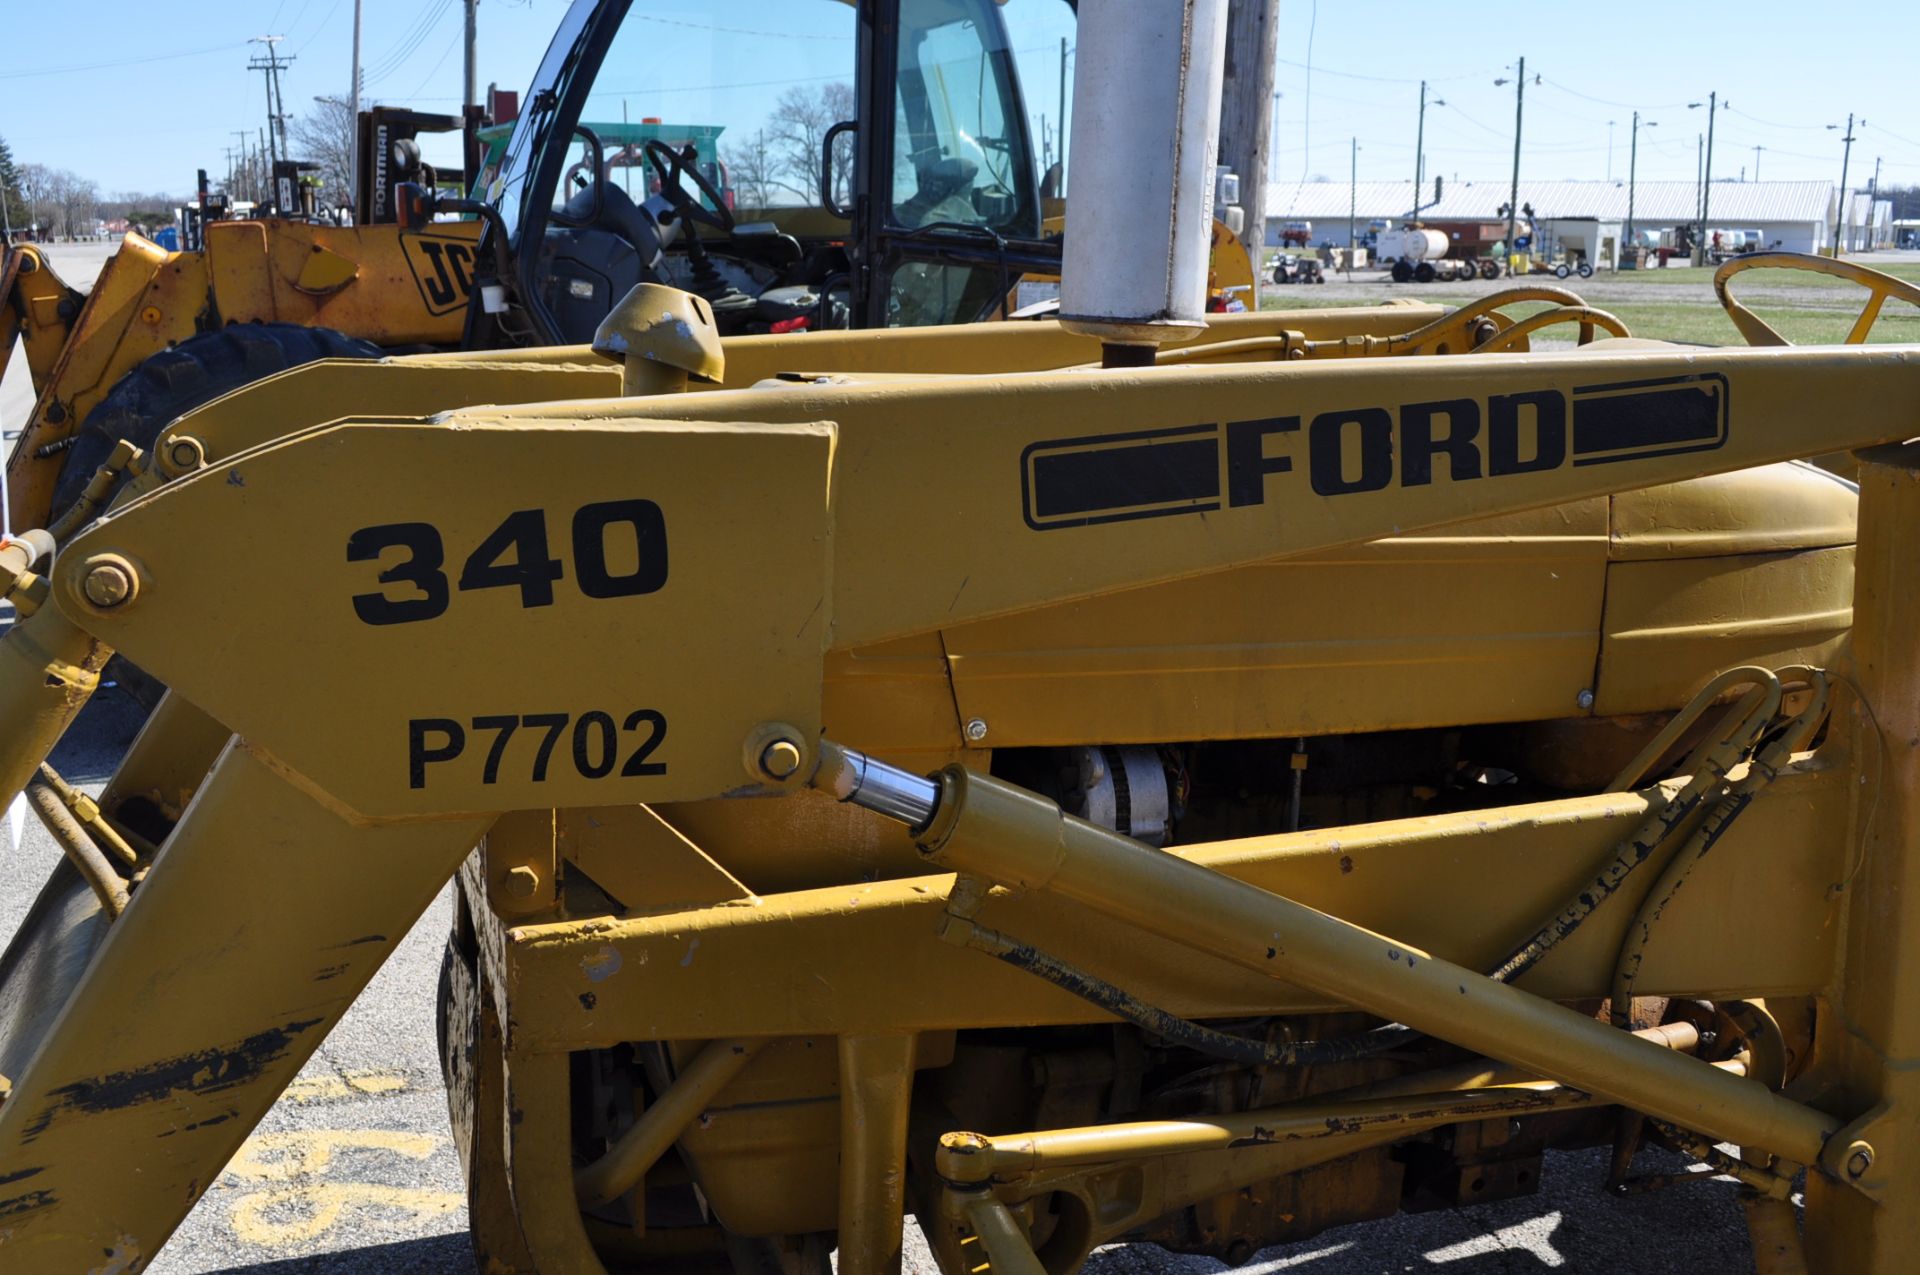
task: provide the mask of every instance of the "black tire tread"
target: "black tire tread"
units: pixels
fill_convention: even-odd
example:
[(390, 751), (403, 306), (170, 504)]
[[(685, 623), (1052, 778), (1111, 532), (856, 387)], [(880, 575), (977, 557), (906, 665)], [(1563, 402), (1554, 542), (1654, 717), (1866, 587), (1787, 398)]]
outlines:
[(331, 329), (290, 324), (239, 324), (198, 335), (152, 356), (124, 375), (89, 413), (67, 453), (51, 506), (56, 517), (70, 507), (119, 441), (126, 439), (144, 449), (151, 448), (161, 429), (182, 414), (235, 389), (278, 372), (324, 358), (370, 359), (384, 354), (378, 346)]

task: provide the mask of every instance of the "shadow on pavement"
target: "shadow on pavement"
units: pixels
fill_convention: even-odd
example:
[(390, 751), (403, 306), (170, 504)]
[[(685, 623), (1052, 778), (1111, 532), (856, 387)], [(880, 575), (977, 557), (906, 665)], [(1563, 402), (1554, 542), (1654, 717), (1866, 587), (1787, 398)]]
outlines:
[(469, 1236), (464, 1231), (431, 1237), (414, 1239), (315, 1256), (221, 1268), (208, 1275), (464, 1275), (475, 1270)]

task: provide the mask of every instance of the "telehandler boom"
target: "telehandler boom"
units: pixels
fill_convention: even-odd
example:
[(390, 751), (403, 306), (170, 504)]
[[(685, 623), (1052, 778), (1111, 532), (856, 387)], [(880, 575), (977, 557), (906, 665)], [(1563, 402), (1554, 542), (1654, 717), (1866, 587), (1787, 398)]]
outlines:
[[(1137, 1240), (1233, 1260), (1340, 1223), (1533, 1191), (1547, 1148), (1613, 1143), (1616, 1188), (1653, 1141), (1742, 1183), (1763, 1269), (1893, 1275), (1917, 1252), (1920, 926), (1920, 605), (1909, 582), (1920, 515), (1920, 376), (1908, 346), (1786, 347), (1722, 289), (1755, 349), (1710, 351), (1645, 341), (1556, 288), (1515, 288), (1448, 315), (1423, 306), (1207, 317), (1204, 269), (1226, 3), (1082, 0), (1070, 230), (1059, 321), (722, 339), (707, 299), (656, 284), (633, 288), (584, 348), (308, 365), (210, 403), (168, 424), (108, 510), (59, 549), (37, 532), (0, 545), (0, 590), (21, 616), (0, 642), (0, 792), (24, 788), (66, 854), (0, 964), (0, 1263), (24, 1273), (143, 1269), (447, 880), (459, 883), (441, 990), (441, 1050), (483, 1271), (898, 1270), (910, 1212), (944, 1272), (1070, 1273), (1101, 1243)], [(45, 764), (116, 650), (163, 678), (170, 692), (97, 799)], [(1721, 272), (1779, 265), (1845, 275), (1882, 302), (1920, 291), (1856, 266), (1766, 255)], [(1859, 457), (1858, 486), (1797, 459), (1840, 449)], [(1580, 345), (1533, 351), (1535, 334), (1563, 323)], [(1789, 1201), (1804, 1170), (1804, 1242)]]

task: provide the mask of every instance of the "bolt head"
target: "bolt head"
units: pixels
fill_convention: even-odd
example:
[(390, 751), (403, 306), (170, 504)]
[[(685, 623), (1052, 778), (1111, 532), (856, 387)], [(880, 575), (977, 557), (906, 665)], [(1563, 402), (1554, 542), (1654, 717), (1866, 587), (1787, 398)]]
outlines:
[(1576, 698), (1577, 707), (1583, 710), (1591, 708), (1595, 701), (1595, 697), (1591, 689), (1581, 689)]
[(760, 760), (762, 771), (771, 778), (780, 782), (790, 778), (799, 770), (803, 760), (802, 752), (795, 742), (779, 738), (770, 743), (763, 749)]
[(968, 741), (979, 742), (985, 739), (988, 733), (988, 723), (982, 718), (975, 717), (969, 720), (965, 726), (965, 734)]
[(168, 457), (174, 467), (184, 471), (199, 467), (204, 461), (203, 448), (196, 439), (182, 438), (171, 442), (168, 447)]
[(528, 865), (515, 865), (505, 874), (503, 885), (506, 894), (515, 899), (524, 901), (533, 898), (540, 886), (540, 875), (534, 868)]
[(1850, 1177), (1857, 1179), (1866, 1175), (1874, 1161), (1874, 1153), (1870, 1145), (1860, 1140), (1851, 1144), (1846, 1162), (1846, 1170)]
[(90, 604), (104, 610), (117, 608), (131, 600), (137, 590), (133, 574), (125, 562), (115, 559), (95, 561), (89, 566), (83, 578), (82, 591)]

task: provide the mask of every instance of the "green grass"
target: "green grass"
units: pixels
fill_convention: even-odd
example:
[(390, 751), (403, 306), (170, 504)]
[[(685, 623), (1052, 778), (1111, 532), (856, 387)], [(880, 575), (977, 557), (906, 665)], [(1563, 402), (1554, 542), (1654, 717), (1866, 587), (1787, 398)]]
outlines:
[[(1645, 300), (1645, 293), (1629, 294), (1603, 273), (1592, 280), (1537, 278), (1533, 282), (1559, 286), (1582, 296), (1589, 304), (1619, 316), (1634, 336), (1707, 345), (1745, 344), (1711, 290), (1711, 273), (1700, 269), (1623, 273), (1618, 285), (1659, 280), (1661, 283), (1691, 283), (1694, 287), (1662, 289), (1660, 300)], [(1784, 304), (1776, 294), (1770, 301), (1748, 300), (1751, 309), (1794, 344), (1837, 344), (1844, 341), (1867, 298), (1865, 290), (1833, 280), (1781, 270), (1753, 271), (1747, 296), (1753, 288), (1806, 287), (1804, 295)], [(1920, 308), (1899, 300), (1889, 300), (1868, 337), (1869, 342), (1920, 344)], [(1453, 308), (1487, 295), (1493, 289), (1482, 284), (1471, 287), (1439, 285), (1416, 290), (1384, 290), (1381, 298), (1404, 296)], [(1266, 309), (1308, 309), (1335, 305), (1367, 304), (1367, 301), (1319, 301), (1315, 290), (1271, 289), (1265, 298)], [(1889, 272), (1920, 281), (1920, 265), (1899, 265)], [(1546, 340), (1572, 339), (1575, 329), (1546, 329)], [(1512, 306), (1509, 313), (1520, 316), (1540, 308), (1536, 303)], [(1738, 281), (1734, 294), (1743, 295)]]
[[(1621, 271), (1616, 275), (1610, 272), (1598, 272), (1592, 280), (1577, 282), (1592, 283), (1617, 279), (1622, 282), (1676, 286), (1696, 285), (1711, 293), (1714, 268), (1671, 267), (1664, 269), (1652, 267), (1644, 270)], [(1736, 277), (1733, 285), (1736, 295), (1743, 285), (1764, 287), (1853, 288), (1845, 281), (1803, 270), (1782, 268), (1755, 268)], [(1884, 266), (1861, 262), (1876, 270), (1912, 282), (1920, 283), (1920, 263), (1891, 263)]]

